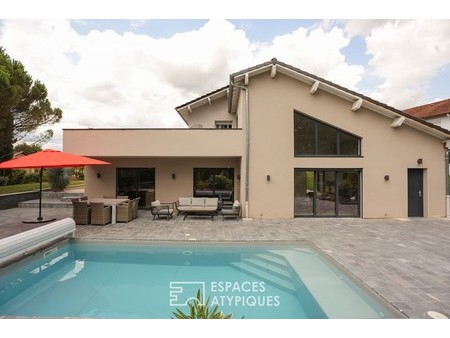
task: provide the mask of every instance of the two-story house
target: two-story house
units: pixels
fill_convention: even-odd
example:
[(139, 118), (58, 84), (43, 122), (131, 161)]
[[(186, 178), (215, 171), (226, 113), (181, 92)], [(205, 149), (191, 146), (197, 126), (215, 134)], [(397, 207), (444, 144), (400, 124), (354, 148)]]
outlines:
[(86, 194), (90, 197), (125, 194), (132, 198), (140, 194), (142, 206), (147, 206), (154, 198), (163, 202), (176, 201), (179, 197), (198, 196), (218, 196), (225, 202), (239, 200), (243, 207), (243, 218), (342, 217), (384, 218), (409, 217), (442, 217), (446, 215), (446, 148), (450, 132), (407, 113), (277, 60), (272, 60), (232, 74), (227, 85), (177, 107), (177, 111), (189, 128), (181, 129), (64, 129), (63, 146), (65, 151), (110, 161), (112, 166), (86, 167)]

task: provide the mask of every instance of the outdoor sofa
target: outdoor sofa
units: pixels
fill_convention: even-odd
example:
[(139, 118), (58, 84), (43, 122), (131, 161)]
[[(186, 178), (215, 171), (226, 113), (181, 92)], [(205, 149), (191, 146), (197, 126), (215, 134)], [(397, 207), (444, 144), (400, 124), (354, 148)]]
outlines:
[(215, 214), (217, 216), (218, 208), (218, 198), (188, 197), (180, 197), (176, 203), (176, 208), (179, 214), (184, 215), (183, 221), (187, 216), (192, 215), (209, 215), (212, 221)]

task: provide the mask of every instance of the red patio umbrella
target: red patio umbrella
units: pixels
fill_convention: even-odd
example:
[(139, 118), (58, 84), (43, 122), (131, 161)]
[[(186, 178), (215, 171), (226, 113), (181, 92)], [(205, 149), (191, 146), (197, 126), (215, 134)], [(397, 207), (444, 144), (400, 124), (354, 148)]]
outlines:
[(0, 169), (13, 169), (36, 168), (40, 168), (40, 177), (39, 200), (39, 215), (36, 220), (26, 221), (22, 221), (25, 223), (37, 223), (46, 222), (56, 219), (44, 219), (41, 214), (42, 196), (42, 177), (44, 168), (67, 167), (74, 167), (90, 165), (106, 165), (111, 163), (86, 157), (73, 154), (50, 149), (46, 149), (20, 158), (13, 159), (0, 163)]

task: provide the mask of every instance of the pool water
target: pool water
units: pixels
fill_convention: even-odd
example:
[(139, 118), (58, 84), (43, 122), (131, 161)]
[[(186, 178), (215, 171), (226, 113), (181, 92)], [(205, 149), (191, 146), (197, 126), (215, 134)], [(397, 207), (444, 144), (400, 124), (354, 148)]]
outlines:
[(250, 246), (232, 245), (227, 247), (200, 245), (169, 246), (108, 244), (92, 244), (73, 241), (46, 251), (34, 260), (9, 267), (0, 273), (0, 316), (100, 318), (170, 318), (177, 309), (186, 312), (187, 304), (200, 290), (212, 306), (217, 305), (225, 314), (232, 313), (234, 318), (385, 318), (399, 317), (396, 311), (352, 280), (309, 245)]

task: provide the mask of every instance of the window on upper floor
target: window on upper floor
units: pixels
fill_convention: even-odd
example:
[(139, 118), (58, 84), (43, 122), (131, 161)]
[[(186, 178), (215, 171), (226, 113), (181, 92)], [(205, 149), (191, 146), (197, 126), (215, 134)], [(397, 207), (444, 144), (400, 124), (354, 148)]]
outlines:
[(232, 129), (232, 121), (215, 121), (215, 125), (217, 129)]
[(361, 152), (360, 146), (361, 142), (361, 138), (351, 134), (332, 126), (295, 111), (294, 114), (294, 153), (296, 157), (309, 156), (341, 156), (345, 157), (360, 156)]

